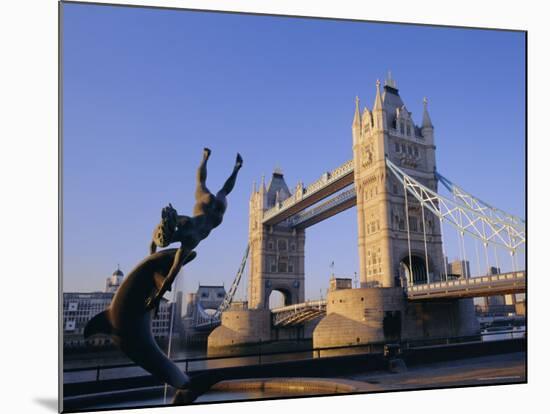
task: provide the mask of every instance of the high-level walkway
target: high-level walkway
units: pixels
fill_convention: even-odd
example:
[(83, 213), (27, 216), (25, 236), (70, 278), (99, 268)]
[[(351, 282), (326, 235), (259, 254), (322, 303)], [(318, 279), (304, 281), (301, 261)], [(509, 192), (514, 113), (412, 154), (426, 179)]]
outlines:
[(300, 192), (296, 192), (288, 198), (268, 210), (264, 212), (263, 225), (272, 225), (277, 224), (293, 216), (318, 202), (323, 199), (345, 188), (353, 183), (354, 177), (353, 160), (349, 160), (340, 166), (331, 171), (324, 173), (321, 178), (316, 181), (305, 188)]

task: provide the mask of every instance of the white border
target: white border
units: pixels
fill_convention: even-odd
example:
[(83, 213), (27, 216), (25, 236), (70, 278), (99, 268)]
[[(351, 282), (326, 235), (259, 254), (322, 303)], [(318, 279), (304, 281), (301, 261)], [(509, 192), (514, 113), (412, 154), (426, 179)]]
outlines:
[[(57, 393), (57, 275), (57, 0), (18, 1), (13, 0), (1, 3), (0, 34), (2, 41), (0, 135), (3, 144), (0, 152), (2, 253), (3, 307), (1, 349), (4, 393), (0, 403), (5, 412), (52, 412)], [(550, 289), (543, 266), (548, 236), (546, 171), (549, 137), (546, 105), (549, 67), (546, 39), (550, 38), (542, 2), (519, 2), (464, 0), (459, 2), (398, 0), (373, 2), (353, 1), (258, 0), (132, 1), (127, 3), (149, 5), (362, 19), (520, 29), (529, 30), (529, 210), (529, 385), (524, 385), (394, 393), (371, 395), (289, 400), (164, 409), (160, 412), (204, 413), (219, 410), (243, 413), (278, 413), (282, 410), (310, 412), (340, 411), (357, 409), (367, 412), (393, 412), (398, 411), (430, 413), (543, 411), (546, 403), (541, 404), (548, 376), (547, 347), (549, 341), (546, 310), (547, 295)]]

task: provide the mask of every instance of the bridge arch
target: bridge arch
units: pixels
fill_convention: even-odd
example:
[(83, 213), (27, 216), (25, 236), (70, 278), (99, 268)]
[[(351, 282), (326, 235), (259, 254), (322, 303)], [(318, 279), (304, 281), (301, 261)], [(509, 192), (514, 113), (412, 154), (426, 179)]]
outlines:
[[(266, 304), (268, 308), (286, 306), (296, 303), (296, 298), (293, 297), (291, 290), (284, 287), (272, 287), (266, 288)], [(272, 304), (272, 301), (278, 299), (282, 299), (282, 303), (278, 302)]]
[(428, 269), (426, 265), (425, 255), (412, 251), (410, 256), (407, 254), (403, 256), (399, 262), (399, 277), (401, 281), (401, 286), (405, 283), (409, 285), (424, 284), (428, 282), (427, 271), (429, 268), (433, 268), (428, 257)]

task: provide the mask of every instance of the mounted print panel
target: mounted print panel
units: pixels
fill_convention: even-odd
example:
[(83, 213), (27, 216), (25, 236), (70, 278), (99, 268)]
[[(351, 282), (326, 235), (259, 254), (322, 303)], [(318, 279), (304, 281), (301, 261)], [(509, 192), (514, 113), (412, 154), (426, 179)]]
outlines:
[(62, 301), (62, 403), (64, 412), (213, 403), (487, 385), (526, 383), (526, 371), (526, 31), (450, 27), (349, 20), (62, 2), (61, 7)]

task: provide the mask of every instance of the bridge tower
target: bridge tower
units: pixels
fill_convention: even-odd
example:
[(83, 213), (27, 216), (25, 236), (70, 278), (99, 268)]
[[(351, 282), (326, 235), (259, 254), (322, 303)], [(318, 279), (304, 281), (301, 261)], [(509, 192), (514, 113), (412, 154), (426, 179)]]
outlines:
[(284, 224), (269, 226), (263, 224), (264, 211), (278, 205), (291, 196), (281, 170), (276, 168), (266, 189), (263, 177), (259, 189), (254, 188), (250, 200), (249, 231), (249, 243), (250, 249), (249, 268), (248, 305), (250, 309), (267, 309), (269, 305), (269, 298), (272, 291), (278, 291), (283, 294), (286, 305), (304, 302), (304, 261), (305, 229), (290, 228)]
[(443, 250), (440, 224), (434, 215), (408, 195), (386, 166), (386, 157), (412, 177), (431, 189), (436, 191), (434, 130), (425, 101), (421, 126), (416, 126), (398, 91), (395, 81), (389, 75), (383, 88), (378, 80), (372, 111), (366, 108), (361, 113), (357, 97), (352, 127), (354, 174), (357, 210), (360, 288), (335, 290), (327, 294), (327, 316), (320, 321), (313, 333), (313, 347), (326, 347), (430, 337), (443, 337), (475, 335), (480, 331), (471, 299), (454, 299), (420, 303), (408, 302), (402, 289), (408, 284), (420, 284), (439, 280), (444, 272)]
[(359, 265), (361, 287), (394, 287), (409, 283), (417, 284), (437, 280), (444, 271), (440, 225), (431, 212), (422, 208), (409, 194), (406, 200), (404, 189), (386, 169), (385, 156), (401, 167), (411, 176), (436, 191), (434, 129), (429, 116), (425, 98), (423, 119), (420, 127), (414, 124), (412, 116), (401, 99), (395, 82), (389, 74), (382, 91), (378, 80), (376, 86), (376, 95), (371, 112), (366, 106), (361, 114), (359, 106), (359, 98), (356, 98), (356, 106), (352, 126), (355, 185), (357, 198)]

